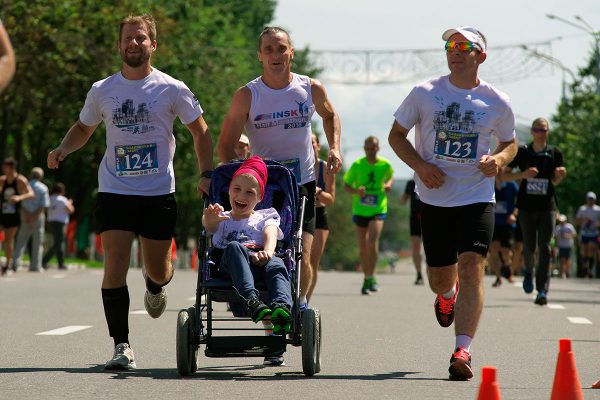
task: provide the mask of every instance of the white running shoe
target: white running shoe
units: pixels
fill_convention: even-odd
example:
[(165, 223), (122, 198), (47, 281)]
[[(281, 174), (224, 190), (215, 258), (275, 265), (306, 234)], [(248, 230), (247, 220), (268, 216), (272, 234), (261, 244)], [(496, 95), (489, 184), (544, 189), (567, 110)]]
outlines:
[[(147, 290), (146, 290), (144, 298), (144, 305), (147, 312), (152, 318), (159, 318), (165, 310), (167, 301), (167, 295), (164, 286), (158, 294), (154, 294)], [(142, 268), (142, 274), (145, 283), (147, 278), (145, 268)]]
[(112, 359), (106, 362), (105, 367), (106, 370), (126, 370), (135, 369), (136, 367), (133, 350), (130, 347), (128, 343), (121, 343), (115, 346), (114, 354)]
[(146, 290), (144, 298), (144, 304), (145, 308), (149, 315), (153, 318), (159, 318), (163, 313), (166, 307), (167, 301), (167, 295), (164, 286), (158, 294), (154, 294), (147, 290)]

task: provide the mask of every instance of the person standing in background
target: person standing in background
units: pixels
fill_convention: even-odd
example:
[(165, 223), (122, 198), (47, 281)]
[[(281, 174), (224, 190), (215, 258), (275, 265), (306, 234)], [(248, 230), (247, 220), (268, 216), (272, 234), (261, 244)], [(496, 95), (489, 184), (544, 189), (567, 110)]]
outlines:
[(59, 182), (53, 186), (50, 198), (50, 206), (48, 212), (48, 220), (50, 229), (53, 239), (53, 244), (46, 252), (42, 261), (42, 265), (44, 269), (48, 268), (47, 264), (55, 254), (58, 262), (58, 269), (63, 270), (67, 268), (64, 262), (63, 245), (65, 228), (69, 221), (69, 217), (74, 211), (74, 207), (71, 200), (65, 197), (65, 188), (64, 184)]
[(43, 182), (44, 172), (42, 168), (34, 167), (31, 172), (29, 183), (34, 193), (34, 197), (23, 201), (21, 209), (21, 225), (17, 235), (15, 250), (13, 257), (13, 265), (18, 268), (24, 250), (30, 238), (32, 239), (31, 250), (31, 257), (29, 269), (30, 272), (41, 272), (43, 246), (46, 220), (45, 211), (50, 205), (50, 201), (48, 188)]
[(8, 158), (3, 161), (2, 168), (3, 175), (0, 178), (0, 227), (5, 233), (5, 239), (3, 243), (3, 247), (6, 259), (6, 264), (2, 266), (1, 273), (3, 275), (7, 274), (10, 268), (16, 272), (16, 265), (12, 264), (14, 247), (14, 239), (21, 222), (20, 212), (21, 202), (33, 197), (34, 193), (31, 188), (26, 177), (17, 172), (17, 161), (13, 158)]

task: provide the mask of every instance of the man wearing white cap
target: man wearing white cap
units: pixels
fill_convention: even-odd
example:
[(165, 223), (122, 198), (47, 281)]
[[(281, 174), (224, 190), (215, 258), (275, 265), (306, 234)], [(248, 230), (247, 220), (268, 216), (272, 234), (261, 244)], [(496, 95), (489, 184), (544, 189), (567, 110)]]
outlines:
[(583, 254), (583, 262), (584, 276), (593, 277), (594, 259), (597, 250), (600, 222), (600, 206), (595, 204), (597, 198), (595, 193), (590, 191), (586, 195), (586, 203), (580, 207), (576, 215), (576, 222), (579, 227)]
[(249, 157), (250, 153), (249, 139), (246, 135), (242, 133), (240, 137), (238, 142), (235, 144), (234, 151), (238, 159), (246, 159)]
[[(494, 178), (512, 159), (516, 152), (514, 116), (507, 96), (478, 77), (478, 68), (487, 58), (487, 44), (484, 34), (472, 27), (464, 26), (445, 31), (441, 37), (445, 42), (446, 56), (450, 74), (419, 84), (413, 89), (394, 114), (395, 120), (389, 135), (389, 143), (399, 157), (415, 171), (416, 192), (422, 202), (421, 226), (430, 286), (437, 296), (433, 307), (440, 326), (447, 327), (455, 321), (456, 343), (450, 361), (450, 379), (467, 380), (472, 377), (470, 346), (476, 331), (483, 307), (483, 278), (484, 264), (492, 236), (494, 221)], [(415, 126), (415, 146), (407, 140), (408, 132)], [(493, 134), (499, 143), (493, 153), (490, 149)], [(460, 280), (460, 295), (457, 295)]]

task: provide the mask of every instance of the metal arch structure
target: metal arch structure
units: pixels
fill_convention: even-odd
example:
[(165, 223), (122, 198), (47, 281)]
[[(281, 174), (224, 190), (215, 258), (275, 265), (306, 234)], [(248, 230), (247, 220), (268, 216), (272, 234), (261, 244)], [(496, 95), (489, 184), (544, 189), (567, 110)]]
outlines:
[[(448, 71), (443, 49), (381, 50), (312, 50), (309, 53), (310, 61), (322, 71), (319, 75), (319, 79), (326, 83), (349, 85), (378, 85), (409, 84), (425, 80), (434, 76), (445, 75)], [(490, 48), (487, 59), (480, 69), (480, 74), (484, 79), (495, 83), (519, 81), (534, 76), (552, 75), (553, 71), (553, 64), (532, 55), (532, 50), (541, 53), (551, 53), (551, 41), (533, 43), (515, 45), (498, 46)]]

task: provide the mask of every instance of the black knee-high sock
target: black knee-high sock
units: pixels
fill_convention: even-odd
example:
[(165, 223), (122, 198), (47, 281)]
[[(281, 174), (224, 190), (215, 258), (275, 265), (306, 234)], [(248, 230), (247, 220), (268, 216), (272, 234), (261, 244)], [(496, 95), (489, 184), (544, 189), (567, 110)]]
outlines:
[(128, 319), (130, 300), (127, 286), (111, 289), (101, 289), (105, 315), (110, 335), (114, 339), (115, 346), (120, 343), (129, 343), (128, 334)]
[(171, 276), (167, 282), (163, 284), (159, 284), (153, 281), (148, 277), (150, 276), (146, 276), (146, 288), (153, 294), (157, 294), (161, 292), (162, 288), (163, 287), (169, 284), (172, 279), (174, 274), (172, 272)]

